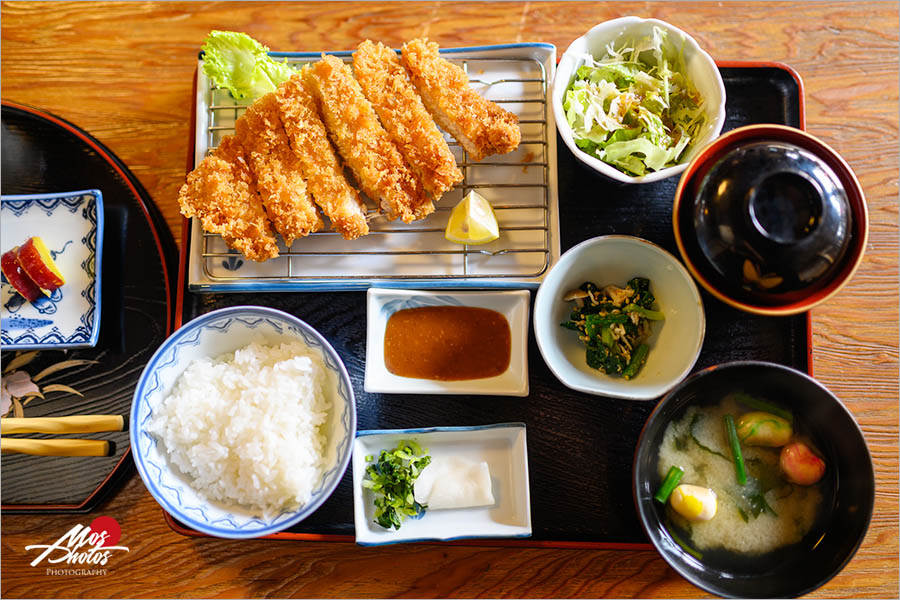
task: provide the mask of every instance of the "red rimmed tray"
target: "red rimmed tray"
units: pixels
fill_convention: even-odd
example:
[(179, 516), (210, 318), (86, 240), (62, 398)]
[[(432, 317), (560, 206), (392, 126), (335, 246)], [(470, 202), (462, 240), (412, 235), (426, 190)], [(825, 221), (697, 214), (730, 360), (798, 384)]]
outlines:
[[(487, 403), (474, 396), (441, 397), (439, 403), (412, 396), (364, 393), (363, 386), (365, 347), (365, 294), (361, 292), (312, 292), (301, 294), (195, 294), (188, 291), (185, 270), (190, 227), (184, 226), (176, 315), (178, 324), (216, 308), (241, 304), (261, 304), (292, 312), (312, 325), (328, 338), (345, 361), (357, 395), (359, 429), (399, 428), (521, 421), (528, 425), (533, 538), (508, 540), (466, 540), (446, 543), (466, 545), (640, 549), (649, 547), (635, 515), (631, 495), (631, 457), (640, 429), (655, 404), (593, 397), (570, 390), (557, 381), (542, 360), (531, 333), (529, 337), (530, 395), (526, 398), (493, 398)], [(653, 184), (625, 187), (613, 185), (580, 165), (563, 144), (558, 144), (560, 227), (562, 252), (590, 237), (613, 233), (633, 235), (654, 241), (677, 255), (671, 222), (671, 204), (677, 180), (671, 179)], [(719, 363), (743, 359), (768, 360), (812, 373), (810, 315), (770, 318), (739, 312), (703, 293), (707, 317), (706, 342), (694, 370)], [(783, 64), (719, 61), (728, 96), (725, 131), (749, 123), (769, 122), (805, 128), (803, 86), (798, 74)], [(349, 470), (333, 495), (313, 516), (287, 531), (267, 537), (271, 539), (354, 541), (352, 494)], [(165, 514), (172, 529), (185, 535), (202, 536)]]
[[(178, 252), (164, 219), (138, 180), (108, 148), (78, 127), (58, 117), (35, 108), (13, 102), (2, 101), (2, 191), (3, 195), (58, 192), (96, 187), (103, 193), (105, 222), (101, 276), (100, 336), (96, 347), (69, 351), (45, 350), (21, 369), (33, 376), (49, 364), (70, 359), (93, 359), (98, 363), (60, 371), (40, 383), (63, 383), (85, 394), (83, 398), (57, 392), (48, 393), (45, 399), (35, 399), (25, 407), (25, 416), (62, 416), (78, 414), (121, 414), (128, 419), (133, 391), (143, 366), (157, 346), (171, 333), (174, 320), (174, 279)], [(131, 471), (129, 433), (125, 431), (100, 434), (86, 434), (82, 437), (111, 440), (116, 446), (111, 457), (54, 457), (4, 455), (2, 461), (2, 513), (45, 512), (88, 512)], [(3, 352), (4, 366), (14, 353)], [(141, 268), (127, 268), (139, 262)], [(51, 436), (28, 434), (35, 438)]]

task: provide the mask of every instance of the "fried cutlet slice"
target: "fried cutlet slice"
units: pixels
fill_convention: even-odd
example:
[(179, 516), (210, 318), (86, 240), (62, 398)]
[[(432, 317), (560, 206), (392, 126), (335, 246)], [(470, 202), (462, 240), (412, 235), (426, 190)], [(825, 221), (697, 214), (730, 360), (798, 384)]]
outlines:
[(182, 214), (187, 217), (199, 217), (204, 231), (220, 234), (228, 246), (241, 252), (246, 258), (256, 261), (264, 261), (278, 256), (277, 241), (258, 194), (255, 183), (240, 143), (232, 136), (226, 136), (212, 154), (204, 158), (198, 166), (188, 174), (186, 183), (180, 188), (178, 200)]
[(321, 229), (325, 225), (309, 195), (301, 170), (300, 161), (292, 150), (279, 117), (278, 102), (273, 92), (257, 99), (235, 123), (236, 135), (243, 148), (256, 181), (258, 191), (267, 215), (288, 246), (295, 240)]
[(343, 159), (353, 172), (363, 191), (378, 203), (382, 213), (391, 221), (399, 217), (405, 224), (421, 218), (434, 211), (433, 203), (426, 197), (421, 183), (415, 176), (381, 124), (371, 104), (364, 95), (350, 68), (339, 59), (330, 55), (324, 55), (320, 61), (304, 66), (302, 73), (305, 82), (315, 97), (329, 134)]
[(299, 162), (302, 173), (313, 199), (331, 221), (333, 228), (346, 239), (354, 239), (368, 234), (369, 230), (365, 215), (365, 205), (356, 190), (350, 186), (343, 174), (342, 168), (327, 135), (326, 128), (318, 114), (315, 101), (303, 84), (298, 74), (279, 86), (275, 94), (281, 120), (292, 150)]
[(403, 156), (422, 182), (425, 189), (437, 200), (463, 178), (450, 148), (423, 104), (395, 52), (382, 44), (366, 40), (359, 45), (357, 51), (353, 53), (353, 71), (363, 91)]
[(503, 154), (516, 150), (521, 140), (521, 132), (518, 125), (518, 117), (480, 95), (470, 86), (468, 77), (461, 68), (440, 57), (438, 44), (422, 39), (415, 39), (403, 45), (401, 60), (427, 108), (439, 126), (452, 135), (476, 162), (491, 154)]

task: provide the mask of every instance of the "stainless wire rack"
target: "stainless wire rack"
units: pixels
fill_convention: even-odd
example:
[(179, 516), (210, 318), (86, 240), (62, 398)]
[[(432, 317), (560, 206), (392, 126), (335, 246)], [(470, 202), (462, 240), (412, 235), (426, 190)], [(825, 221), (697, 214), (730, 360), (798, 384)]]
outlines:
[[(242, 256), (225, 246), (219, 235), (202, 232), (200, 253), (202, 273), (214, 285), (256, 281), (265, 284), (301, 284), (306, 281), (341, 280), (433, 280), (438, 281), (500, 279), (524, 279), (540, 277), (548, 270), (551, 261), (550, 180), (547, 107), (548, 75), (544, 63), (534, 58), (447, 58), (465, 69), (472, 84), (496, 103), (519, 115), (522, 140), (515, 154), (472, 162), (462, 147), (447, 135), (464, 180), (442, 198), (431, 216), (408, 225), (387, 222), (372, 208), (369, 213), (370, 234), (357, 240), (343, 240), (338, 233), (327, 229), (295, 241), (289, 248), (282, 247), (279, 259), (270, 259), (264, 268), (241, 269)], [(498, 217), (500, 239), (486, 246), (460, 245), (442, 241), (446, 220), (452, 207), (471, 189), (489, 198)], [(237, 104), (228, 93), (207, 84), (203, 93), (208, 96), (206, 138), (206, 152), (212, 152), (224, 136), (234, 133), (234, 123), (247, 107)], [(418, 270), (391, 269), (390, 261), (432, 261), (441, 268)], [(324, 276), (321, 268), (312, 271), (306, 267), (325, 258), (342, 261)], [(384, 259), (378, 268), (365, 269), (365, 263), (375, 258)], [(287, 57), (288, 62), (299, 67), (309, 60)], [(354, 273), (341, 267), (353, 263)]]

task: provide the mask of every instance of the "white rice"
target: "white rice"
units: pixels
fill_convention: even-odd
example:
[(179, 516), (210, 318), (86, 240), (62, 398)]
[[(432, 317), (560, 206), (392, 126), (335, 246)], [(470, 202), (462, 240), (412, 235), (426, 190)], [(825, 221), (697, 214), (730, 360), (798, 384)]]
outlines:
[(192, 479), (193, 488), (210, 499), (245, 505), (261, 511), (264, 517), (272, 517), (282, 510), (305, 506), (322, 477), (327, 436), (324, 425), (328, 420), (332, 404), (329, 396), (328, 372), (319, 355), (300, 342), (269, 347), (253, 343), (234, 352), (212, 359), (206, 358), (194, 360), (176, 382), (172, 392), (154, 411), (148, 430), (162, 442), (171, 462)]

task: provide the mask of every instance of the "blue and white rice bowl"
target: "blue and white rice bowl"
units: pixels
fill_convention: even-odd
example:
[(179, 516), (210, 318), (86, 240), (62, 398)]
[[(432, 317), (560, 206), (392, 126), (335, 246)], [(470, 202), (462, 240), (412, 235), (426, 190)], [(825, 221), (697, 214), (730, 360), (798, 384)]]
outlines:
[[(303, 321), (285, 312), (265, 307), (240, 306), (220, 309), (200, 316), (181, 327), (164, 342), (146, 365), (136, 388), (130, 419), (131, 447), (137, 470), (151, 494), (169, 514), (193, 529), (212, 536), (235, 539), (261, 537), (289, 528), (306, 518), (328, 499), (341, 480), (349, 463), (356, 424), (355, 398), (347, 370), (337, 353), (324, 337)], [(192, 487), (191, 477), (181, 472), (169, 459), (163, 443), (148, 431), (153, 415), (173, 389), (178, 379), (192, 361), (202, 358), (215, 358), (254, 343), (269, 345), (294, 342), (302, 342), (312, 351), (320, 353), (327, 372), (331, 404), (328, 422), (321, 428), (326, 437), (323, 476), (314, 487), (309, 502), (297, 508), (287, 509), (269, 517), (263, 517), (251, 507), (212, 500)]]

